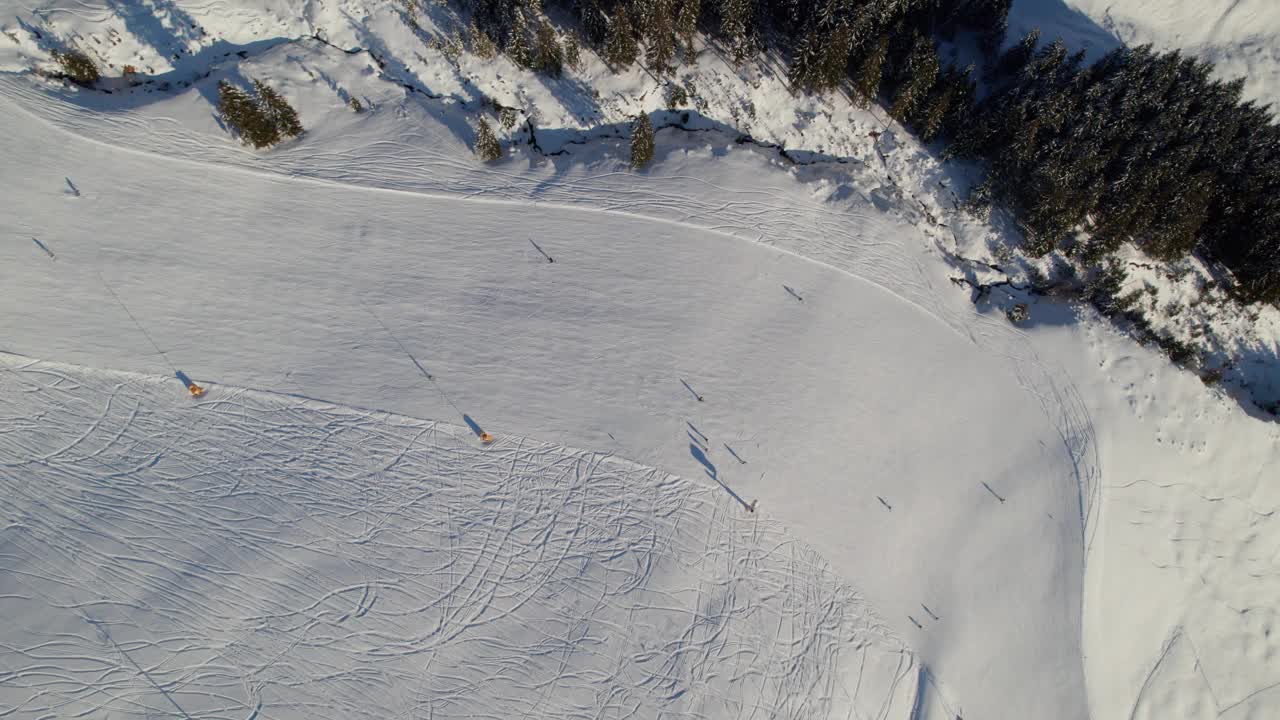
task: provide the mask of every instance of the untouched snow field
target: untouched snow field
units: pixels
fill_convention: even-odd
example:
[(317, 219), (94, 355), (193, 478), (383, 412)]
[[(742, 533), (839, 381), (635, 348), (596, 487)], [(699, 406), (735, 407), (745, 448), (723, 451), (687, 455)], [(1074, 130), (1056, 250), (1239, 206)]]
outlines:
[[(708, 52), (692, 80), (711, 97), (677, 129), (659, 131), (657, 163), (640, 173), (625, 170), (625, 116), (664, 104), (642, 72), (607, 79), (595, 62), (557, 82), (464, 56), (456, 67), (405, 26), (392, 4), (249, 9), (215, 5), (71, 5), (13, 10), (0, 43), (0, 142), (7, 207), (0, 226), (0, 420), (0, 482), (13, 500), (0, 513), (0, 605), (25, 621), (0, 633), (0, 711), (16, 716), (421, 717), (1171, 718), (1267, 719), (1280, 701), (1280, 638), (1273, 639), (1280, 588), (1276, 429), (1084, 312), (1040, 301), (1028, 329), (1013, 328), (992, 303), (976, 307), (952, 279), (986, 277), (950, 252), (980, 246), (996, 231), (950, 211), (950, 178), (915, 142), (836, 98), (796, 114), (767, 67), (732, 77)], [(308, 134), (267, 154), (244, 150), (220, 128), (209, 101), (220, 78), (262, 77), (297, 105)], [(148, 64), (156, 82), (91, 94), (26, 75), (57, 34), (115, 62)], [(510, 139), (529, 140), (525, 118), (536, 114), (539, 147), (481, 167), (469, 152), (483, 96), (523, 108)], [(750, 121), (755, 138), (787, 144), (789, 154), (738, 142), (733, 127)], [(211, 388), (201, 402), (185, 397), (174, 369)], [(445, 34), (449, 11), (433, 4), (420, 26)], [(111, 294), (115, 292), (167, 356), (162, 358)], [(298, 38), (318, 31), (353, 54)], [(468, 422), (499, 437), (481, 448)]]

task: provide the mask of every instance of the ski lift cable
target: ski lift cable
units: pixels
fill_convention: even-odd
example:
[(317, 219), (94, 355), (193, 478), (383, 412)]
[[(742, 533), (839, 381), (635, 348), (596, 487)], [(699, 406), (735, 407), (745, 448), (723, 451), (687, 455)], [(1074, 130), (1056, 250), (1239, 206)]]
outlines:
[(142, 334), (146, 337), (150, 344), (166, 363), (176, 374), (178, 370), (167, 354), (158, 345), (153, 338), (107, 281), (99, 269), (95, 267), (95, 271), (101, 283), (129, 317)]
[(460, 415), (464, 414), (443, 389), (432, 374), (426, 370), (423, 366), (394, 333), (369, 306), (360, 298), (359, 303), (366, 311), (379, 325), (413, 363), (420, 372), (435, 388), (446, 402)]

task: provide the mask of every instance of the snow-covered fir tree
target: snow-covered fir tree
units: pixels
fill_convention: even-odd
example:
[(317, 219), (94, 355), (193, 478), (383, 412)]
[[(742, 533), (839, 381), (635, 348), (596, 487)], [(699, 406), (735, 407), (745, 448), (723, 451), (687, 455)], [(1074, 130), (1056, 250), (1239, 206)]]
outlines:
[(502, 157), (503, 151), (500, 143), (486, 119), (482, 117), (478, 122), (477, 135), (474, 148), (475, 154), (483, 161), (493, 161)]
[(643, 113), (639, 113), (634, 119), (631, 132), (630, 163), (633, 168), (644, 167), (652, 161), (655, 150), (655, 144), (654, 131), (649, 117)]

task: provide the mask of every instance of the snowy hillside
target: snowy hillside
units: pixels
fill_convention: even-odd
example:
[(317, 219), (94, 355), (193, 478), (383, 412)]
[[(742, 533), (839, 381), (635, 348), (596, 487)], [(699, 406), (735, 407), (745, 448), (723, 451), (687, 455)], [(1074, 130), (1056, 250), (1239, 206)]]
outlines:
[[(956, 281), (994, 282), (1000, 274), (965, 260), (1002, 232), (952, 211), (951, 177), (910, 137), (840, 98), (797, 108), (767, 65), (735, 74), (708, 49), (688, 77), (703, 105), (667, 114), (658, 84), (639, 71), (612, 77), (594, 57), (558, 81), (432, 45), (464, 24), (445, 5), (422, 8), (416, 33), (394, 5), (243, 8), (218, 5), (53, 6), (11, 12), (0, 47), (0, 146), (10, 209), (0, 219), (0, 363), (0, 481), (14, 501), (0, 513), (0, 603), (30, 623), (3, 632), (0, 713), (39, 715), (241, 717), (731, 717), (984, 718), (1267, 717), (1280, 692), (1280, 640), (1272, 640), (1280, 533), (1271, 478), (1280, 432), (1090, 314), (1043, 299), (1024, 328), (1009, 324), (999, 300), (975, 306)], [(266, 79), (299, 109), (307, 134), (270, 152), (249, 152), (224, 131), (209, 104), (224, 77)], [(54, 38), (71, 38), (108, 64), (148, 67), (155, 77), (109, 79), (107, 95), (37, 78)], [(481, 166), (471, 154), (475, 118), (494, 111), (485, 97), (518, 109), (507, 160)], [(661, 129), (656, 164), (639, 173), (626, 169), (626, 117), (651, 110)], [(204, 400), (186, 398), (175, 369), (210, 387)], [(490, 447), (474, 440), (477, 427), (498, 437)]]

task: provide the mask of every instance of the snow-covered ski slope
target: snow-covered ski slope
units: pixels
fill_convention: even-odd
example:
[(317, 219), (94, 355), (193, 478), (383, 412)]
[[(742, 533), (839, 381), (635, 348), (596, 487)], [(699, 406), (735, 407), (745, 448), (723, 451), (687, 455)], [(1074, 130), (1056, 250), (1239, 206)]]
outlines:
[[(86, 46), (118, 24), (116, 51), (143, 54), (168, 81), (104, 95), (60, 88), (21, 74), (0, 74), (6, 212), (0, 218), (0, 345), (20, 373), (0, 372), (12, 444), (0, 450), (5, 483), (67, 489), (133, 472), (155, 480), (129, 486), (157, 506), (182, 492), (129, 460), (176, 457), (172, 438), (122, 419), (95, 432), (93, 418), (128, 412), (183, 424), (214, 470), (236, 477), (267, 473), (237, 438), (286, 434), (278, 453), (327, 459), (344, 445), (307, 451), (343, 417), (393, 427), (408, 456), (439, 468), (454, 454), (424, 427), (465, 446), (465, 416), (499, 437), (499, 448), (583, 448), (655, 487), (690, 482), (726, 523), (766, 523), (817, 559), (845, 599), (846, 628), (877, 628), (874, 655), (895, 669), (848, 680), (861, 640), (847, 632), (759, 635), (743, 666), (775, 668), (762, 649), (812, 639), (838, 659), (777, 714), (841, 717), (856, 717), (1267, 718), (1277, 699), (1280, 642), (1272, 640), (1280, 543), (1274, 483), (1278, 433), (1123, 336), (1048, 303), (1035, 305), (1030, 332), (974, 311), (939, 240), (943, 222), (971, 247), (988, 231), (951, 211), (928, 154), (899, 133), (822, 135), (844, 109), (806, 124), (762, 104), (754, 135), (840, 155), (792, 153), (817, 165), (798, 167), (718, 130), (732, 113), (715, 105), (690, 117), (695, 132), (660, 131), (655, 166), (629, 173), (617, 121), (639, 106), (660, 108), (658, 93), (623, 102), (624, 89), (645, 84), (639, 72), (618, 77), (618, 107), (573, 118), (590, 89), (579, 75), (555, 83), (496, 64), (485, 76), (471, 58), (456, 71), (416, 37), (395, 34), (390, 4), (248, 10), (222, 4), (45, 8), (46, 27), (77, 27)], [(158, 652), (161, 620), (36, 601), (15, 614), (64, 622), (87, 644), (76, 648), (145, 700), (112, 710), (124, 718), (175, 712), (165, 692), (185, 707), (212, 684), (144, 655), (137, 667), (118, 649)], [(242, 150), (217, 124), (208, 101), (219, 77), (259, 77), (284, 90), (309, 129), (305, 138), (265, 154)], [(404, 690), (402, 671), (436, 679), (417, 694), (419, 712), (491, 680), (474, 643), (441, 667), (381, 662), (331, 696), (395, 717), (378, 683)], [(580, 650), (529, 654), (528, 677), (649, 677), (649, 654), (588, 652), (588, 642), (630, 643), (650, 634), (623, 622), (583, 622), (584, 632), (549, 631)], [(544, 151), (481, 167), (468, 151), (481, 90), (551, 108), (536, 135)], [(688, 710), (707, 717), (748, 717), (769, 670), (711, 681), (698, 668), (645, 696), (642, 718)], [(272, 668), (357, 673), (352, 656), (311, 654), (340, 633), (311, 636), (277, 627)], [(612, 717), (627, 711), (540, 706), (541, 684), (515, 706), (435, 706), (435, 716)], [(56, 561), (21, 521), (4, 516), (2, 582), (41, 583), (16, 563)], [(291, 487), (346, 481), (375, 494), (378, 478), (317, 459), (286, 478)], [(161, 66), (161, 45), (179, 35), (170, 19), (149, 25), (150, 15), (183, 12), (216, 39), (190, 40), (194, 55)], [(119, 687), (83, 673), (70, 682), (16, 690), (2, 701), (44, 703), (52, 686), (67, 697), (102, 697)], [(648, 591), (686, 598), (697, 571), (666, 575), (602, 613), (645, 603)], [(29, 671), (42, 650), (21, 635), (4, 635), (0, 672)], [(152, 534), (116, 532), (105, 524), (95, 532), (139, 546), (101, 561), (106, 573), (124, 573)], [(225, 545), (166, 543), (171, 561), (209, 566)], [(226, 397), (303, 416), (284, 429), (263, 413), (223, 415)], [(303, 616), (327, 593), (286, 578), (276, 586)], [(313, 21), (341, 46), (377, 47), (384, 63), (292, 37), (309, 34)], [(439, 568), (407, 556), (381, 576), (384, 582), (419, 581)], [(178, 368), (212, 388), (206, 401), (192, 403), (171, 375)], [(512, 473), (478, 462), (475, 480), (512, 494)], [(266, 691), (243, 691), (226, 699), (225, 715), (246, 717)], [(488, 543), (486, 561), (520, 567), (518, 544)], [(103, 284), (120, 295), (176, 367), (159, 357)], [(148, 597), (148, 587), (115, 580), (93, 597)], [(529, 484), (553, 492), (578, 477), (531, 470)], [(240, 641), (207, 623), (193, 636), (207, 648)], [(73, 431), (45, 432), (42, 392)], [(45, 370), (73, 379), (43, 392), (29, 374)], [(251, 678), (264, 661), (227, 653), (236, 672)], [(8, 69), (20, 72), (31, 35), (22, 29)], [(689, 615), (672, 633), (723, 611), (676, 608)], [(101, 442), (42, 461), (82, 435)], [(414, 476), (422, 492), (463, 479)], [(397, 337), (436, 379), (430, 384), (397, 345)], [(279, 695), (257, 717), (289, 717)], [(222, 615), (252, 621), (257, 611), (232, 604)], [(131, 622), (142, 637), (134, 646), (119, 640)], [(64, 465), (104, 447), (84, 468)], [(546, 615), (516, 615), (533, 631)], [(635, 667), (599, 670), (600, 657)], [(715, 542), (699, 535), (689, 558)], [(396, 510), (429, 521), (429, 508)], [(683, 635), (667, 649), (684, 659)], [(514, 634), (509, 651), (535, 642)], [(353, 95), (371, 111), (346, 109)]]
[(744, 514), (724, 492), (600, 454), (505, 436), (482, 448), (467, 428), (223, 386), (198, 403), (174, 393), (171, 380), (32, 361), (0, 355), (0, 484), (5, 498), (0, 607), (5, 618), (0, 703), (7, 717), (377, 718), (812, 717), (904, 718), (911, 712), (918, 672), (912, 656), (821, 558), (772, 519)]
[[(688, 224), (563, 206), (446, 198), (303, 181), (110, 149), (11, 115), (8, 124), (18, 129), (3, 151), (26, 167), (43, 167), (15, 198), (21, 227), (39, 226), (57, 261), (21, 244), (5, 245), (6, 285), (23, 290), (6, 297), (3, 333), (21, 355), (163, 374), (172, 373), (103, 284), (111, 286), (175, 365), (199, 382), (255, 387), (462, 424), (464, 415), (496, 435), (564, 439), (701, 480), (747, 501), (759, 499), (762, 514), (805, 529), (805, 538), (875, 605), (898, 609), (886, 622), (904, 635), (946, 687), (994, 675), (1005, 689), (987, 702), (1033, 708), (1045, 697), (1084, 712), (1080, 644), (1081, 519), (1076, 470), (1060, 433), (1035, 396), (1021, 389), (1013, 364), (991, 359), (972, 340), (910, 302), (827, 266)], [(889, 238), (912, 230), (885, 215), (867, 215), (860, 230)], [(436, 379), (428, 383), (398, 347), (398, 338)], [(994, 416), (1016, 423), (1018, 440), (1011, 439)], [(533, 238), (557, 261), (546, 263), (529, 242)], [(80, 196), (62, 194), (69, 175)], [(1003, 625), (1036, 632), (992, 632)], [(982, 482), (1015, 505), (1000, 503)]]
[(1280, 4), (1272, 0), (1014, 0), (1009, 19), (1011, 40), (1036, 27), (1040, 28), (1045, 41), (1061, 36), (1074, 47), (1104, 52), (1122, 43), (1129, 45), (1151, 44), (1160, 50), (1179, 50), (1213, 62), (1220, 77), (1227, 79), (1244, 78), (1244, 97), (1273, 105), (1273, 112), (1280, 112)]

